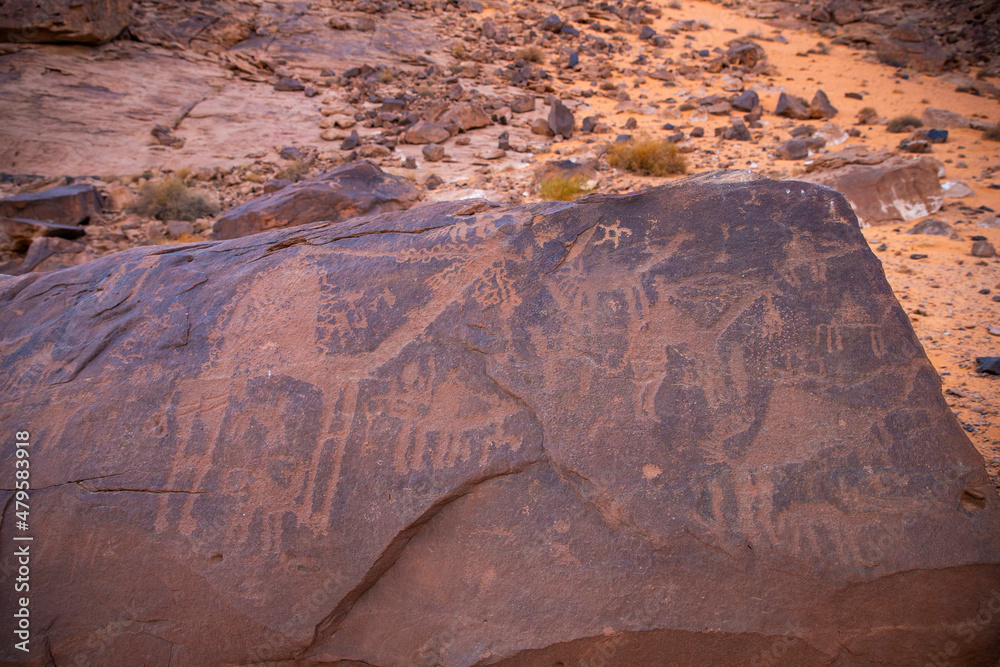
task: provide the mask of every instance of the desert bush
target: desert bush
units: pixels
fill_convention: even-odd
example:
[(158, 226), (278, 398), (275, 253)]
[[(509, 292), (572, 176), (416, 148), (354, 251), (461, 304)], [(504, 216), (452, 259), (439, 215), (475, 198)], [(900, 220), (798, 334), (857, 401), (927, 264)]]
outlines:
[(298, 159), (289, 162), (275, 174), (274, 179), (289, 180), (295, 182), (299, 181), (308, 174), (311, 164), (309, 161)]
[(983, 133), (983, 139), (992, 141), (996, 141), (1000, 142), (1000, 123), (986, 129)]
[(682, 5), (679, 0), (672, 0), (667, 4), (668, 8), (675, 10), (682, 10)]
[(164, 221), (171, 220), (194, 220), (212, 214), (218, 209), (218, 205), (209, 194), (191, 189), (179, 178), (172, 176), (161, 180), (148, 183), (141, 188), (138, 200), (134, 209), (138, 214)]
[(547, 178), (540, 183), (539, 192), (541, 198), (548, 201), (552, 200), (571, 201), (582, 195), (593, 191), (593, 188), (588, 188), (586, 184), (587, 180), (582, 174), (571, 177), (556, 175)]
[(687, 161), (676, 145), (667, 140), (658, 140), (647, 136), (610, 144), (606, 149), (609, 165), (642, 175), (663, 176), (686, 173)]
[(599, 86), (601, 90), (606, 91), (611, 91), (617, 88), (616, 84), (610, 81), (603, 81)]
[(922, 123), (919, 118), (910, 114), (899, 116), (890, 120), (887, 126), (887, 131), (891, 133), (900, 133), (905, 132), (910, 128), (917, 127), (921, 127)]
[(536, 63), (542, 63), (544, 60), (544, 52), (537, 46), (526, 46), (516, 51), (516, 56), (518, 59)]
[(688, 103), (683, 103), (678, 107), (679, 111), (684, 112), (693, 110), (697, 108), (694, 104)]

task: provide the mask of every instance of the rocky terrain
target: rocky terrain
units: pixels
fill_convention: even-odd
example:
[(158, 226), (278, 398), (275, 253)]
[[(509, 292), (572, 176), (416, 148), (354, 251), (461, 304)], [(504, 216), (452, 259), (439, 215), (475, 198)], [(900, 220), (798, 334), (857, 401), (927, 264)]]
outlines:
[[(982, 460), (942, 397), (941, 385), (846, 200), (828, 187), (720, 170), (628, 195), (592, 194), (576, 201), (506, 205), (473, 199), (273, 230), (224, 241), (137, 248), (65, 269), (0, 279), (1, 422), (31, 421), (32, 526), (41, 548), (32, 559), (31, 618), (40, 650), (27, 662), (6, 643), (0, 656), (7, 664), (134, 666), (580, 665), (921, 665), (935, 662), (990, 667), (1000, 649), (1000, 503)], [(17, 533), (8, 513), (0, 525), (3, 544)], [(13, 556), (5, 549), (0, 571), (11, 572)]]

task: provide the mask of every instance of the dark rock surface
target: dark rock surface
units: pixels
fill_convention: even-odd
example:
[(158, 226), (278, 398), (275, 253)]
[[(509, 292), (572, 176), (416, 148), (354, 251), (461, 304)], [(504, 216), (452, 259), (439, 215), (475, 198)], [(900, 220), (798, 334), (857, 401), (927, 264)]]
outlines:
[(409, 179), (385, 173), (366, 159), (339, 167), (319, 176), (298, 182), (271, 194), (259, 197), (223, 213), (213, 225), (213, 235), (219, 239), (231, 239), (267, 230), (319, 221), (337, 221), (369, 213), (379, 213), (407, 209), (419, 200), (419, 192)]
[(25, 218), (53, 223), (60, 225), (76, 225), (86, 222), (93, 215), (103, 210), (101, 196), (93, 185), (65, 185), (37, 192), (15, 195), (0, 200), (0, 216), (11, 218)]
[[(0, 422), (7, 433), (30, 428), (34, 534), (45, 541), (32, 566), (31, 620), (44, 664), (157, 665), (574, 665), (611, 656), (610, 665), (746, 665), (775, 654), (791, 665), (915, 665), (954, 638), (955, 625), (976, 617), (1000, 583), (1000, 504), (979, 456), (943, 400), (940, 383), (843, 198), (815, 184), (767, 181), (747, 172), (715, 172), (635, 194), (509, 208), (471, 200), (200, 245), (138, 248), (55, 273), (0, 279), (0, 308), (20, 316), (0, 319)], [(985, 666), (1000, 642), (996, 614), (949, 656), (954, 663)], [(9, 544), (14, 530), (12, 492), (8, 489), (0, 539)], [(13, 447), (5, 447), (0, 466), (14, 470)], [(22, 660), (5, 641), (0, 661)], [(10, 613), (0, 630), (11, 637)]]
[(573, 113), (561, 100), (555, 99), (551, 105), (547, 120), (548, 126), (553, 133), (567, 138), (571, 137), (575, 128), (575, 117)]

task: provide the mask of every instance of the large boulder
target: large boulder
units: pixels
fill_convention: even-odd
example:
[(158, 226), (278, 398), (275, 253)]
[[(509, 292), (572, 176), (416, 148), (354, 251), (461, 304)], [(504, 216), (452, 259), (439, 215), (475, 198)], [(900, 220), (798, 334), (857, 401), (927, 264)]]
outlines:
[[(571, 665), (920, 665), (942, 650), (954, 664), (989, 665), (999, 645), (1000, 503), (979, 455), (942, 398), (940, 383), (843, 197), (823, 186), (766, 180), (746, 172), (715, 172), (635, 194), (510, 207), (469, 200), (201, 245), (139, 248), (50, 274), (0, 280), (0, 335), (0, 424), (8, 435), (0, 466), (15, 471), (15, 432), (30, 431), (30, 531), (18, 531), (11, 482), (4, 485), (0, 568), (16, 571), (12, 535), (30, 535), (32, 656), (0, 643), (0, 661), (90, 665)], [(0, 629), (13, 637), (10, 605)]]
[(103, 203), (99, 191), (91, 184), (76, 184), (56, 187), (37, 192), (18, 194), (0, 200), (0, 216), (11, 218), (24, 218), (53, 223), (59, 225), (77, 225), (88, 222), (90, 217), (102, 210)]
[[(860, 153), (858, 161), (838, 161), (835, 153), (824, 157), (841, 166), (808, 174), (803, 180), (832, 187), (842, 193), (850, 203), (861, 224), (867, 226), (899, 223), (930, 215), (941, 209), (943, 202), (943, 193), (939, 178), (943, 171), (943, 164), (932, 158), (916, 158), (875, 154), (880, 160), (871, 163), (872, 155)], [(844, 154), (855, 154), (849, 148)]]
[(0, 41), (15, 42), (69, 42), (93, 44), (106, 42), (117, 37), (128, 24), (131, 16), (132, 0), (5, 0), (0, 5)]
[(225, 212), (213, 224), (213, 236), (218, 239), (231, 239), (267, 230), (319, 221), (337, 221), (370, 213), (379, 213), (407, 209), (420, 199), (420, 192), (409, 179), (386, 173), (366, 159), (344, 165), (316, 177), (301, 181), (270, 194), (259, 197)]

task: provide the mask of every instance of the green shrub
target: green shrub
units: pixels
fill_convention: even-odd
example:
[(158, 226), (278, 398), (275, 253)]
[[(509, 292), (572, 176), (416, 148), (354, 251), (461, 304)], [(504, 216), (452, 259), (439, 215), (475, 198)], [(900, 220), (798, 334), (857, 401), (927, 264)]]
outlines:
[(134, 208), (135, 212), (141, 215), (164, 221), (171, 220), (182, 220), (191, 221), (215, 213), (218, 208), (217, 203), (206, 193), (190, 189), (181, 179), (172, 176), (161, 180), (148, 183), (141, 188), (138, 200)]
[(908, 129), (922, 126), (922, 123), (920, 119), (913, 115), (908, 114), (906, 115), (899, 116), (890, 120), (887, 126), (888, 133), (902, 133), (908, 131)]
[(571, 201), (582, 195), (594, 191), (586, 186), (587, 179), (582, 175), (578, 175), (571, 177), (556, 175), (547, 178), (540, 183), (539, 194), (546, 201), (556, 200)]
[(667, 140), (659, 140), (647, 137), (641, 137), (611, 144), (607, 148), (608, 161), (611, 167), (619, 168), (642, 175), (663, 176), (687, 173), (687, 161), (676, 145)]

